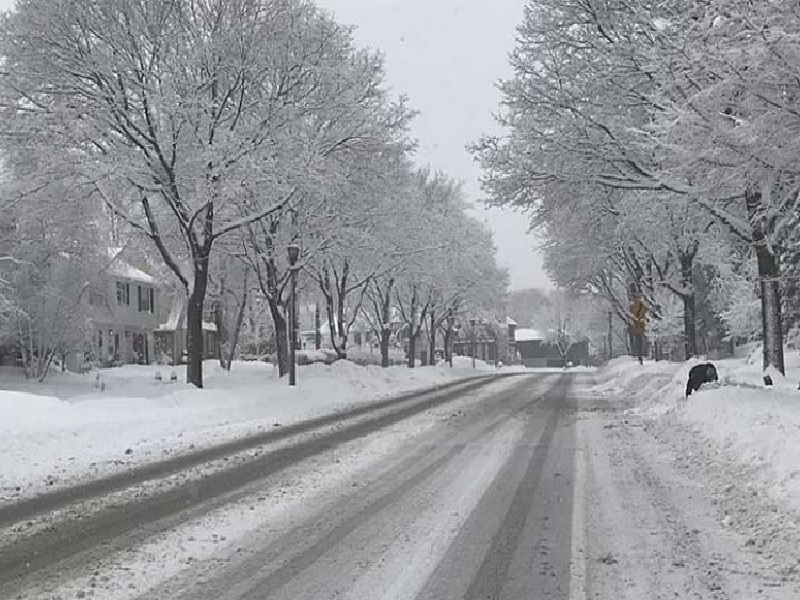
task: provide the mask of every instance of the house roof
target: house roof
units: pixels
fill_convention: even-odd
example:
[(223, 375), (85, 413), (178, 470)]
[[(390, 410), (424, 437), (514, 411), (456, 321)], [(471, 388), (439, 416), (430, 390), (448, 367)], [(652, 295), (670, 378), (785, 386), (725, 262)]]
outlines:
[[(156, 331), (175, 331), (178, 329), (177, 322), (168, 322), (159, 325)], [(203, 321), (202, 325), (203, 331), (209, 331), (216, 332), (218, 327), (213, 323)], [(185, 318), (181, 324), (180, 330), (185, 328)]]
[(520, 328), (515, 331), (515, 341), (519, 342), (522, 341), (542, 341), (544, 338), (540, 332), (536, 330), (532, 329)]
[[(173, 298), (169, 314), (166, 322), (159, 325), (157, 331), (173, 331), (186, 328), (186, 323), (185, 298), (179, 297)], [(204, 321), (202, 325), (204, 331), (217, 331), (216, 324)]]
[(120, 258), (121, 249), (109, 248), (108, 252), (112, 261), (108, 269), (109, 273), (116, 276), (151, 285), (155, 283), (154, 277), (135, 267)]
[(515, 320), (510, 317), (507, 317), (506, 321), (506, 325), (513, 326), (517, 326), (518, 324)]
[(117, 259), (109, 268), (109, 273), (116, 276), (151, 285), (155, 283), (155, 279), (150, 275), (136, 268), (129, 264)]

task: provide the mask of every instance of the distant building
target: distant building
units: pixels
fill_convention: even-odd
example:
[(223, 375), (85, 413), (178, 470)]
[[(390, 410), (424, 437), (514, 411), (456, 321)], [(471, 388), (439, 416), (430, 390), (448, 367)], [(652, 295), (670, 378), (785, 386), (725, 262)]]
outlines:
[(458, 327), (452, 344), (454, 355), (471, 357), (474, 353), (475, 358), (494, 365), (499, 361), (509, 364), (509, 360), (511, 343), (508, 322), (504, 325), (501, 320), (490, 318), (480, 318), (474, 322), (467, 320)]
[(516, 364), (518, 361), (518, 356), (516, 348), (516, 331), (518, 328), (518, 323), (510, 317), (506, 317), (506, 347), (505, 352), (500, 353), (500, 356), (505, 356), (505, 364)]
[[(154, 360), (173, 365), (185, 363), (187, 359), (186, 328), (186, 318), (185, 301), (174, 301), (166, 322), (158, 325), (154, 332), (155, 348), (156, 355)], [(218, 358), (219, 354), (217, 327), (214, 323), (203, 321), (203, 358), (208, 359)]]
[(545, 336), (535, 329), (516, 328), (514, 344), (517, 354), (525, 366), (530, 368), (561, 367), (565, 361), (574, 365), (590, 365), (589, 344), (588, 340), (574, 341), (570, 345), (564, 358), (557, 345), (546, 340)]
[[(330, 322), (325, 316), (325, 311), (321, 311), (319, 328), (315, 330), (313, 307), (311, 307), (306, 317), (300, 316), (299, 349), (306, 350), (315, 349), (318, 336), (321, 349), (332, 349), (333, 345), (331, 339)], [(347, 344), (347, 348), (367, 348), (377, 344), (377, 339), (365, 319), (358, 317), (353, 324), (349, 327)], [(336, 320), (333, 327), (338, 327)]]

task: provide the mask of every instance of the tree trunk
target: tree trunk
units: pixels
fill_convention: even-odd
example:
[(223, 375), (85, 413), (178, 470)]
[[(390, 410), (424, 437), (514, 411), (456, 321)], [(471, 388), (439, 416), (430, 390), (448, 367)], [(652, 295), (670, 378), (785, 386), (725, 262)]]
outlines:
[(684, 348), (685, 360), (688, 360), (697, 355), (695, 315), (695, 299), (694, 294), (682, 295), (683, 305), (684, 332), (685, 338)]
[(343, 360), (347, 360), (347, 350), (349, 327), (345, 314), (345, 304), (347, 293), (347, 286), (349, 275), (349, 261), (345, 260), (342, 271), (337, 290), (337, 328), (339, 340), (337, 355)]
[(319, 303), (315, 303), (315, 349), (320, 351), (322, 342), (322, 336), (320, 331), (321, 327), (321, 319)]
[(335, 308), (333, 304), (333, 297), (329, 295), (326, 295), (326, 311), (328, 319), (330, 339), (331, 341), (332, 347), (337, 354), (337, 357), (342, 360), (346, 360), (346, 348), (341, 345), (342, 338), (339, 334), (339, 328), (336, 322), (336, 317)]
[[(330, 272), (326, 267), (323, 277), (320, 282), (320, 287), (325, 299), (325, 307), (328, 320), (328, 329), (333, 350), (337, 353), (338, 358), (344, 360), (347, 358), (346, 349), (346, 336), (345, 325), (343, 322), (344, 314), (342, 290), (338, 286), (334, 289), (331, 284)], [(334, 295), (335, 292), (338, 296), (338, 307)]]
[(340, 359), (345, 360), (347, 359), (348, 329), (347, 325), (344, 321), (345, 318), (343, 308), (340, 304), (339, 315), (339, 321), (337, 325), (339, 343), (337, 353)]
[(428, 362), (428, 366), (435, 366), (436, 362), (435, 360), (436, 338), (437, 328), (434, 311), (431, 309), (430, 316), (429, 351)]
[(779, 259), (774, 245), (770, 241), (772, 227), (768, 218), (764, 213), (761, 193), (748, 189), (745, 195), (748, 215), (752, 231), (761, 290), (763, 346), (763, 367), (765, 371), (771, 366), (785, 376), (782, 330), (781, 297), (779, 282)]
[[(408, 345), (407, 367), (413, 369), (415, 365), (416, 341), (419, 330), (415, 330), (416, 315), (417, 311), (417, 288), (415, 284), (412, 288), (412, 292), (409, 315), (407, 316), (406, 320), (408, 327)], [(424, 322), (424, 314), (421, 317), (421, 323)]]
[(764, 371), (771, 366), (785, 376), (785, 371), (781, 322), (782, 318), (780, 286), (779, 287), (777, 261), (773, 254), (764, 251), (762, 256), (758, 256), (762, 307), (762, 326), (764, 342), (763, 363)]
[(56, 352), (52, 351), (47, 353), (47, 359), (42, 365), (39, 372), (38, 377), (38, 382), (43, 383), (49, 371), (55, 353)]
[(681, 257), (681, 271), (683, 288), (689, 291), (681, 294), (681, 298), (683, 302), (684, 338), (684, 348), (685, 360), (688, 360), (697, 355), (696, 317), (695, 304), (695, 298), (693, 276), (693, 264), (696, 251), (685, 254)]
[(448, 324), (448, 326), (444, 330), (444, 346), (446, 358), (447, 362), (452, 369), (453, 366), (453, 353), (452, 340), (453, 342), (452, 326)]
[[(31, 374), (33, 351), (32, 347), (33, 343), (30, 321), (28, 321), (28, 332), (27, 337), (21, 330), (19, 335), (20, 341), (20, 349), (22, 356), (22, 360), (25, 378), (30, 380), (32, 373)], [(100, 359), (100, 350), (98, 347), (98, 362)]]
[(225, 361), (225, 369), (230, 371), (238, 344), (247, 306), (247, 272), (245, 271), (243, 288), (242, 292), (243, 294), (241, 303), (240, 303), (233, 333), (233, 338), (230, 347), (229, 355)]
[(381, 362), (381, 367), (386, 368), (390, 366), (389, 361), (389, 347), (391, 332), (388, 328), (383, 328), (381, 331), (380, 340)]
[(380, 334), (381, 366), (385, 368), (389, 366), (389, 346), (391, 335), (391, 298), (395, 282), (395, 278), (390, 278), (387, 283), (386, 289), (382, 291), (376, 282), (375, 287), (376, 294), (373, 298), (373, 303), (375, 314), (380, 323), (379, 336)]
[(289, 365), (288, 320), (278, 302), (273, 299), (268, 299), (269, 306), (274, 325), (276, 344), (276, 360), (279, 371), (279, 376), (282, 377), (288, 373)]
[(224, 369), (228, 369), (226, 362), (226, 357), (224, 356), (223, 347), (225, 340), (226, 333), (223, 321), (223, 314), (221, 304), (218, 300), (214, 305), (214, 320), (217, 330), (217, 353), (220, 367)]
[(203, 388), (203, 378), (202, 367), (204, 355), (203, 332), (202, 325), (204, 302), (208, 281), (208, 257), (204, 258), (196, 258), (196, 262), (193, 287), (187, 305), (186, 328), (187, 372), (187, 382), (199, 388)]

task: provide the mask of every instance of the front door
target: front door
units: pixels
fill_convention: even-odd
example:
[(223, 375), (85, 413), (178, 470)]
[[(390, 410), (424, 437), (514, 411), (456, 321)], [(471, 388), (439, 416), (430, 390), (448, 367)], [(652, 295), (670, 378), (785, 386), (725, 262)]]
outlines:
[(146, 349), (145, 339), (144, 335), (140, 333), (136, 333), (133, 337), (133, 346), (134, 362), (137, 364), (142, 364), (144, 357), (145, 347)]

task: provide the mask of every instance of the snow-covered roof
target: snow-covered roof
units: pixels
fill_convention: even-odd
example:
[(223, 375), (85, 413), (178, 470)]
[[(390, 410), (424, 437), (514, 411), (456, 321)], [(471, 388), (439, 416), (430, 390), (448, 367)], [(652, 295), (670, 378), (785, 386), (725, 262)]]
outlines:
[(174, 306), (171, 310), (166, 322), (159, 325), (159, 330), (172, 331), (177, 330), (180, 319), (181, 321), (182, 312), (178, 311), (174, 311)]
[[(169, 322), (158, 325), (157, 331), (176, 331), (177, 327), (177, 322)], [(202, 324), (203, 331), (217, 332), (217, 326), (213, 323), (204, 321)], [(185, 326), (185, 318), (181, 326), (182, 330)]]
[(506, 325), (511, 326), (517, 326), (518, 324), (515, 320), (510, 317), (507, 317), (506, 321)]
[(540, 332), (536, 330), (532, 329), (520, 328), (515, 331), (515, 341), (519, 342), (522, 341), (542, 341), (544, 338)]
[[(186, 328), (186, 298), (180, 294), (173, 297), (169, 314), (165, 323), (161, 323), (156, 330), (160, 331), (173, 331)], [(215, 323), (204, 321), (202, 325), (204, 331), (216, 332), (217, 328)]]
[(115, 276), (153, 285), (155, 281), (154, 277), (135, 267), (120, 258), (121, 249), (109, 248), (108, 252), (112, 261), (107, 272)]
[(155, 280), (152, 276), (129, 264), (117, 259), (109, 268), (109, 273), (115, 276), (124, 278), (143, 283), (154, 284)]

